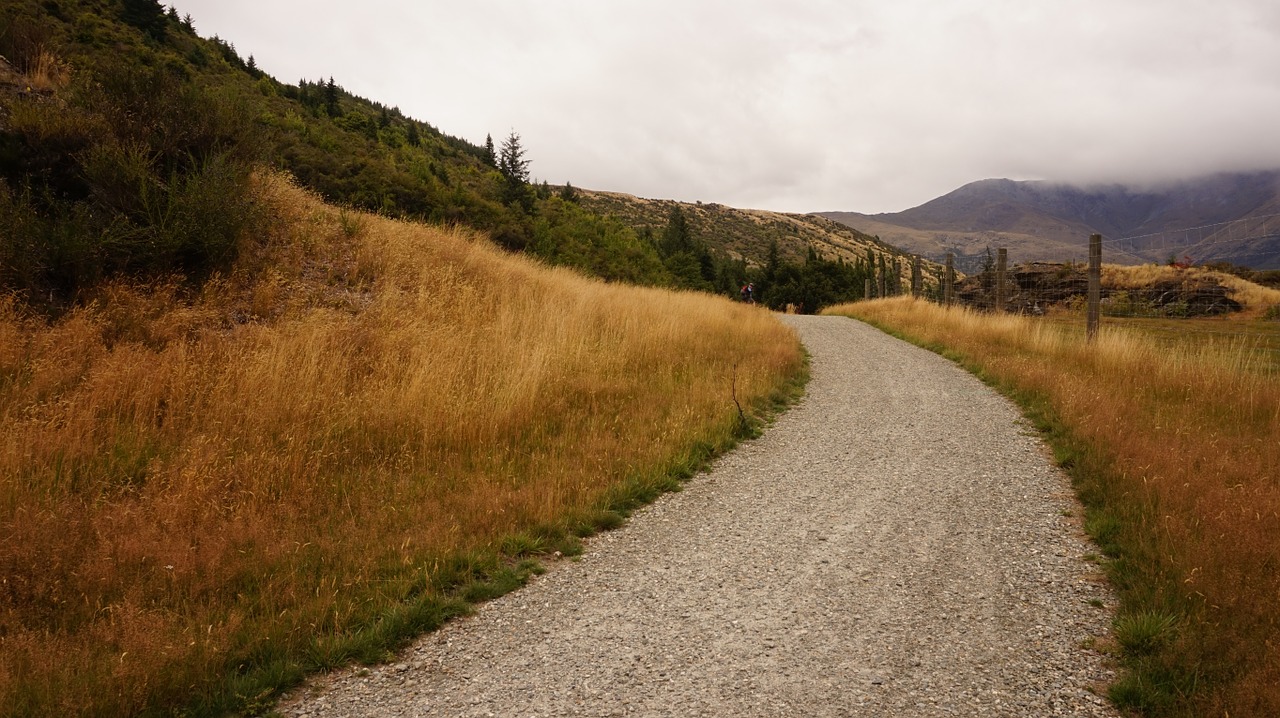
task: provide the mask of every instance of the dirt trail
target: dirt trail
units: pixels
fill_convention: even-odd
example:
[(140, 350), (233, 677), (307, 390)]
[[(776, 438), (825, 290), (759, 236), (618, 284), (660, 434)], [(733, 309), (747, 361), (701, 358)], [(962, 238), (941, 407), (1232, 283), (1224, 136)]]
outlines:
[(813, 356), (808, 396), (757, 440), (746, 443), (678, 492), (639, 512), (626, 528), (593, 538), (582, 560), (562, 563), (524, 589), (483, 606), (476, 615), (425, 637), (392, 665), (317, 679), (279, 707), (290, 716), (631, 716), (1117, 716), (1090, 688), (1111, 678), (1100, 656), (1081, 645), (1107, 631), (1111, 597), (1083, 556), (1093, 550), (1079, 535), (1076, 506), (1067, 483), (1012, 405), (950, 362), (846, 318), (788, 317)]

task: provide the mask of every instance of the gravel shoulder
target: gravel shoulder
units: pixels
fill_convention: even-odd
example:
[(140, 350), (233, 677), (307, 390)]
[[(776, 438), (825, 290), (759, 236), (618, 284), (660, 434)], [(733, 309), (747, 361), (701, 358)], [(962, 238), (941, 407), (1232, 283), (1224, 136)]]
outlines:
[(746, 442), (684, 488), (637, 513), (625, 528), (592, 538), (580, 560), (558, 562), (526, 586), (421, 639), (389, 666), (342, 671), (315, 679), (279, 704), (286, 716), (1057, 716), (1118, 716), (1094, 691), (1113, 678), (1103, 657), (1083, 646), (1107, 635), (1113, 598), (1086, 554), (1094, 551), (1078, 528), (1080, 510), (1067, 482), (1012, 404), (945, 359), (843, 317), (788, 317), (813, 356), (808, 395), (756, 440)]

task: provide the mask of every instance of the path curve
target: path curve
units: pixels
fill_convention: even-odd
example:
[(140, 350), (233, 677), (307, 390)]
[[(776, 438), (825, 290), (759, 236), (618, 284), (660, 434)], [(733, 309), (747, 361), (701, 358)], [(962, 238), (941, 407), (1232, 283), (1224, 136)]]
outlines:
[(812, 354), (812, 378), (805, 398), (756, 440), (747, 442), (685, 487), (637, 513), (625, 528), (593, 538), (580, 561), (566, 561), (528, 585), (423, 638), (388, 667), (349, 670), (315, 680), (279, 706), (287, 716), (1057, 716), (1116, 716), (1091, 689), (1112, 678), (1100, 656), (1081, 646), (1106, 634), (1112, 598), (1084, 556), (1093, 550), (1081, 537), (1070, 487), (1014, 406), (950, 362), (847, 318), (786, 316)]

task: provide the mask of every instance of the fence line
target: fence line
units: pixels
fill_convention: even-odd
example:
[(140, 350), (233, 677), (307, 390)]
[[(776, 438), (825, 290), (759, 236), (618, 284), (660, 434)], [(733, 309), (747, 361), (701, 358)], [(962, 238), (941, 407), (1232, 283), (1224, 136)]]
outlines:
[[(1108, 242), (1096, 234), (1090, 237), (1090, 259), (1087, 273), (1074, 264), (1062, 265), (1057, 276), (1049, 269), (1037, 283), (1037, 289), (1029, 291), (1010, 278), (1006, 248), (998, 248), (994, 270), (972, 275), (958, 285), (955, 281), (952, 253), (947, 254), (945, 268), (936, 301), (947, 306), (958, 304), (980, 310), (1041, 315), (1052, 309), (1059, 318), (1073, 316), (1084, 320), (1086, 339), (1091, 341), (1096, 338), (1102, 318), (1124, 318), (1174, 321), (1191, 318), (1231, 315), (1242, 307), (1228, 296), (1229, 287), (1215, 283), (1190, 284), (1185, 277), (1158, 280), (1147, 286), (1127, 288), (1113, 286), (1104, 290), (1101, 285), (1102, 249)], [(1137, 330), (1158, 335), (1163, 340), (1175, 342), (1191, 337), (1222, 337), (1248, 344), (1263, 352), (1271, 366), (1280, 370), (1280, 304), (1255, 306), (1249, 308), (1263, 319), (1275, 322), (1235, 324), (1240, 330), (1206, 329), (1204, 324), (1161, 323), (1134, 325)]]
[[(1104, 240), (1109, 250), (1142, 259), (1135, 252), (1144, 251), (1149, 253), (1156, 250), (1182, 252), (1206, 247), (1280, 237), (1280, 213), (1249, 217), (1176, 230), (1167, 230)], [(1147, 240), (1142, 248), (1137, 243), (1141, 240)], [(1174, 240), (1169, 240), (1180, 235), (1182, 241)], [(1159, 242), (1151, 242), (1151, 238), (1159, 238)]]

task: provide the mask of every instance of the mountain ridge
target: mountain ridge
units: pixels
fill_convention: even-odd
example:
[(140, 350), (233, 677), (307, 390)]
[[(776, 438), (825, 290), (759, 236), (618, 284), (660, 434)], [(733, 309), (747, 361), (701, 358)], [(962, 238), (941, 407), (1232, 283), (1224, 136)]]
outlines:
[(1076, 184), (1038, 180), (986, 179), (972, 182), (918, 206), (896, 213), (820, 212), (816, 213), (879, 237), (884, 241), (936, 260), (951, 252), (959, 256), (963, 267), (984, 256), (986, 247), (1007, 246), (1019, 261), (1076, 259), (1083, 253), (1089, 234), (1101, 234), (1109, 240), (1124, 240), (1107, 260), (1125, 264), (1166, 261), (1172, 254), (1202, 263), (1226, 261), (1259, 269), (1280, 268), (1280, 216), (1280, 169), (1251, 172), (1226, 172), (1144, 186), (1120, 184)]

